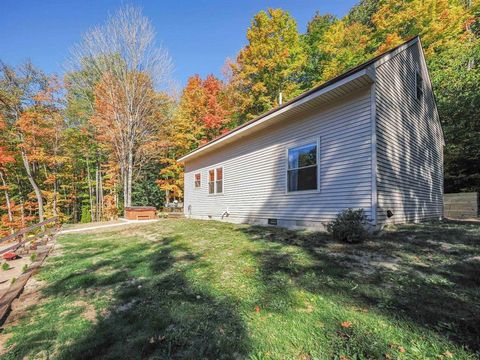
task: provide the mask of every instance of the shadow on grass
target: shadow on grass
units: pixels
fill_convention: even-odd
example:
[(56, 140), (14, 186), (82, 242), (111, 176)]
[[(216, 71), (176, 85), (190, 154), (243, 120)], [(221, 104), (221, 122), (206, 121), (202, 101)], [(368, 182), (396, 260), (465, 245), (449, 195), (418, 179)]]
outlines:
[[(63, 359), (80, 359), (201, 358), (231, 358), (242, 357), (248, 350), (244, 325), (235, 312), (236, 305), (227, 297), (217, 298), (210, 295), (207, 289), (192, 285), (185, 274), (203, 265), (197, 256), (176, 242), (174, 237), (165, 237), (155, 243), (137, 243), (120, 251), (106, 242), (104, 252), (105, 258), (88, 266), (78, 264), (80, 271), (75, 270), (71, 273), (52, 282), (44, 291), (52, 302), (42, 305), (41, 311), (48, 314), (48, 319), (33, 309), (38, 318), (31, 319), (37, 324), (25, 324), (23, 336), (15, 338), (14, 347), (10, 349), (7, 358), (23, 358), (32, 354), (36, 354)], [(93, 326), (89, 323), (81, 324), (83, 320), (79, 315), (85, 310), (81, 307), (69, 307), (68, 298), (78, 299), (80, 293), (84, 299), (102, 292), (111, 292), (111, 299), (101, 316), (97, 317)], [(84, 248), (76, 251), (65, 247), (63, 256), (52, 259), (48, 266), (61, 268), (70, 261), (88, 261), (88, 252)], [(54, 348), (56, 339), (63, 337), (71, 340), (63, 343), (61, 348)], [(69, 330), (61, 330), (68, 323)], [(92, 253), (98, 252), (92, 248)]]
[[(447, 222), (400, 227), (394, 231), (388, 231), (362, 245), (344, 245), (335, 243), (325, 234), (310, 234), (277, 228), (251, 227), (240, 229), (253, 239), (281, 245), (258, 251), (253, 254), (259, 262), (261, 277), (265, 285), (264, 306), (273, 311), (286, 311), (294, 299), (288, 296), (295, 287), (319, 294), (330, 294), (353, 306), (363, 306), (394, 319), (410, 321), (435, 332), (440, 336), (476, 352), (480, 351), (480, 226)], [(286, 245), (298, 247), (307, 252), (314, 261), (306, 263), (294, 258)], [(381, 354), (381, 347), (371, 349), (362, 355), (367, 357)], [(283, 304), (283, 309), (278, 307), (279, 303)]]

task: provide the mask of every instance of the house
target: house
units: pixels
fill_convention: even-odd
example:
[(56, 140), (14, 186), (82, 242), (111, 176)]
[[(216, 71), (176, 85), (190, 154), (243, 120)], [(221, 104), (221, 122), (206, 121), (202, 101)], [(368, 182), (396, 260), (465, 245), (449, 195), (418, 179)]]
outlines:
[(238, 127), (206, 144), (179, 159), (185, 166), (184, 212), (187, 217), (199, 219), (213, 219), (241, 223), (267, 224), (288, 227), (321, 228), (335, 217), (337, 213), (346, 208), (363, 208), (373, 225), (380, 228), (387, 223), (419, 222), (424, 220), (443, 218), (443, 135), (420, 40), (416, 37)]

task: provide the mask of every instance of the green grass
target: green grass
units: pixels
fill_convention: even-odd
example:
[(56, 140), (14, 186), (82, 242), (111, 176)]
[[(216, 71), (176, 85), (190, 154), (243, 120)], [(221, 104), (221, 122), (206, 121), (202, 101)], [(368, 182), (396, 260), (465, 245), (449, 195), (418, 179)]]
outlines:
[[(455, 223), (428, 224), (395, 228), (362, 245), (346, 245), (334, 242), (327, 235), (304, 233), (278, 229), (186, 220), (166, 220), (161, 222), (120, 230), (105, 231), (96, 235), (63, 235), (58, 240), (62, 247), (62, 255), (50, 257), (38, 276), (47, 283), (42, 292), (43, 298), (19, 323), (6, 329), (10, 336), (5, 359), (37, 358), (62, 359), (100, 358), (104, 359), (179, 358), (244, 359), (474, 359), (480, 356), (480, 289), (480, 226)], [(342, 327), (342, 322), (349, 322), (350, 326)]]

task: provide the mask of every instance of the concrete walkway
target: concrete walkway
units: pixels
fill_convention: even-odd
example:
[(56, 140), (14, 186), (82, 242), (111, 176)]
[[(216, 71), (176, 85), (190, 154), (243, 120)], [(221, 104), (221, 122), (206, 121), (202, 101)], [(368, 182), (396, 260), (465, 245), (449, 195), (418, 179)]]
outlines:
[(103, 225), (99, 225), (88, 227), (84, 227), (72, 229), (67, 229), (59, 231), (58, 234), (74, 233), (79, 232), (84, 232), (92, 230), (100, 229), (109, 228), (128, 225), (135, 224), (139, 224), (155, 222), (159, 221), (161, 219), (147, 220), (130, 220), (122, 218), (120, 218), (118, 223), (112, 223)]

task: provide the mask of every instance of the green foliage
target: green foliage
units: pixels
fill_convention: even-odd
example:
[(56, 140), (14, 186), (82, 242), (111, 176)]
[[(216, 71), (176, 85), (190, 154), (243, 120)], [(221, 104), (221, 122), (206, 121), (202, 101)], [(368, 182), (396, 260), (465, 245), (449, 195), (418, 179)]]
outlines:
[(306, 58), (301, 43), (296, 22), (289, 13), (280, 9), (269, 9), (265, 11), (261, 11), (255, 15), (247, 32), (248, 43), (240, 52), (237, 58), (237, 63), (232, 66), (234, 83), (241, 103), (240, 107), (243, 118), (248, 120), (278, 105), (279, 94), (282, 93), (283, 101), (290, 99), (301, 92), (301, 71), (304, 66)]
[(145, 166), (140, 173), (137, 181), (134, 183), (132, 191), (132, 203), (138, 206), (154, 206), (158, 209), (162, 207), (165, 199), (165, 191), (161, 190), (157, 183), (158, 175), (162, 166), (158, 163), (150, 163)]
[(30, 256), (30, 259), (33, 263), (37, 258), (37, 253), (32, 253)]
[(363, 209), (359, 209), (355, 210), (350, 208), (340, 212), (332, 222), (327, 225), (327, 229), (332, 235), (335, 240), (350, 243), (359, 243), (365, 240), (368, 236), (368, 220)]
[(334, 16), (329, 14), (323, 15), (317, 12), (308, 24), (306, 33), (302, 35), (302, 43), (306, 56), (306, 62), (303, 70), (302, 87), (307, 90), (312, 87), (315, 86), (324, 70), (324, 66), (328, 56), (321, 48), (325, 33), (334, 22), (336, 20)]
[(2, 265), (2, 270), (6, 271), (10, 269), (10, 265), (6, 262), (5, 261)]
[(82, 207), (81, 219), (80, 222), (83, 223), (88, 223), (92, 221), (91, 213), (90, 208), (90, 207), (85, 205), (83, 206)]
[(442, 121), (445, 140), (445, 192), (472, 191), (480, 191), (480, 59), (480, 42), (477, 38), (475, 42), (464, 44), (460, 43), (431, 59), (430, 64), (437, 103)]
[(381, 0), (361, 0), (359, 3), (351, 8), (346, 17), (346, 21), (349, 23), (359, 23), (371, 27), (373, 26), (372, 20), (372, 16), (377, 12), (382, 2)]
[(29, 268), (27, 264), (24, 264), (22, 268), (22, 273), (25, 273), (28, 269)]

